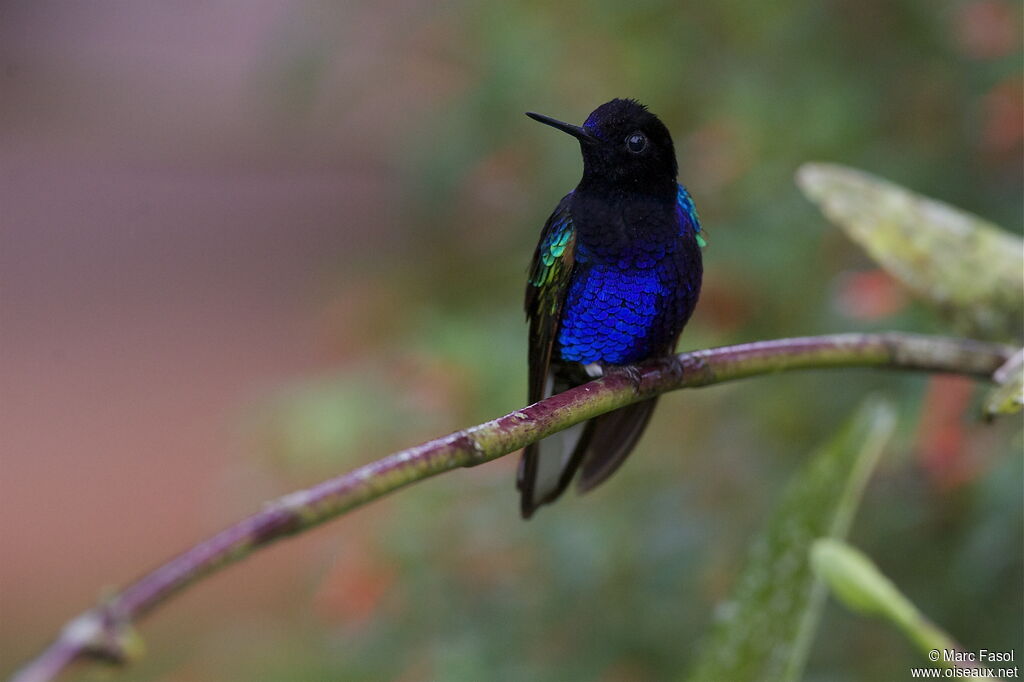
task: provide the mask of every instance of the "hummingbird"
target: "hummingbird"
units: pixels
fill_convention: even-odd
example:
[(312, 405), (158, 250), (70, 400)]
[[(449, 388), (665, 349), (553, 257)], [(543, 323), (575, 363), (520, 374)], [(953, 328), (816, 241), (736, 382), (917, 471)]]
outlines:
[[(671, 135), (659, 118), (634, 99), (613, 99), (594, 110), (580, 127), (533, 112), (528, 117), (577, 138), (583, 157), (583, 175), (578, 185), (561, 200), (545, 224), (532, 260), (524, 299), (529, 326), (529, 401), (533, 403), (599, 376), (610, 369), (670, 354), (698, 301), (702, 278), (701, 248), (705, 245), (695, 207), (686, 189), (677, 182), (677, 163)], [(556, 501), (579, 471), (577, 487), (583, 493), (602, 483), (619, 468), (638, 442), (655, 408), (656, 399), (646, 400), (576, 425), (525, 448), (516, 475), (523, 519), (529, 518), (540, 506)]]

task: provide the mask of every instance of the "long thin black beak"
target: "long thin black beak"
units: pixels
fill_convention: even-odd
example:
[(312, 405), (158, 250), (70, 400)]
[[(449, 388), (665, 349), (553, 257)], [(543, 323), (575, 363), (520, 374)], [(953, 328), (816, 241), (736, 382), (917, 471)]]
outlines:
[(575, 137), (585, 144), (597, 144), (600, 140), (582, 127), (569, 124), (547, 116), (530, 112), (526, 112), (527, 116), (541, 123), (555, 128)]

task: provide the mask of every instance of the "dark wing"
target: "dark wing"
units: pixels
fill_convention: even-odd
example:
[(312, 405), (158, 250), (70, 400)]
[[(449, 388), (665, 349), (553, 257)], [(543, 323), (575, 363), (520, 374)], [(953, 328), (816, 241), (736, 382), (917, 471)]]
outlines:
[(530, 324), (529, 349), (529, 399), (531, 403), (544, 399), (544, 387), (550, 363), (551, 352), (557, 332), (562, 309), (569, 286), (574, 265), (575, 231), (569, 210), (569, 194), (559, 204), (546, 223), (531, 263), (525, 295), (525, 311)]
[[(571, 281), (574, 267), (574, 252), (576, 235), (569, 208), (571, 195), (567, 195), (559, 204), (546, 223), (531, 264), (525, 298), (525, 309), (529, 323), (529, 402), (534, 403), (569, 387), (558, 382), (551, 365), (552, 351), (558, 331), (562, 310)], [(571, 479), (579, 460), (579, 455), (569, 462), (582, 431), (582, 424), (527, 447), (520, 462), (517, 484), (521, 494), (521, 512), (527, 519), (538, 506), (552, 500), (559, 495)], [(542, 444), (545, 451), (541, 457)]]

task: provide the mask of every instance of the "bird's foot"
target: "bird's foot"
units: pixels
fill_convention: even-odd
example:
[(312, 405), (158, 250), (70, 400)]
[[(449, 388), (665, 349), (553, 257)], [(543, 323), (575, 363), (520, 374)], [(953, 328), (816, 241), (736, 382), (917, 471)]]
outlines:
[(642, 380), (642, 373), (640, 369), (635, 366), (629, 365), (617, 366), (606, 368), (606, 375), (622, 375), (633, 385), (635, 390), (639, 391)]

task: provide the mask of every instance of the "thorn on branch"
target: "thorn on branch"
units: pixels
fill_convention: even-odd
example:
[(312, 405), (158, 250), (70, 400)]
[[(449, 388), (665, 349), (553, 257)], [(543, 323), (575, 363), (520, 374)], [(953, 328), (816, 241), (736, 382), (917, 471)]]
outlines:
[(466, 467), (473, 467), (491, 460), (487, 456), (487, 452), (473, 436), (467, 433), (463, 433), (454, 441), (453, 445), (459, 450), (468, 453), (469, 458), (464, 465)]
[(61, 637), (68, 646), (76, 648), (92, 659), (114, 665), (123, 665), (141, 658), (144, 650), (143, 640), (127, 620), (116, 617), (105, 604), (81, 615), (66, 626)]

